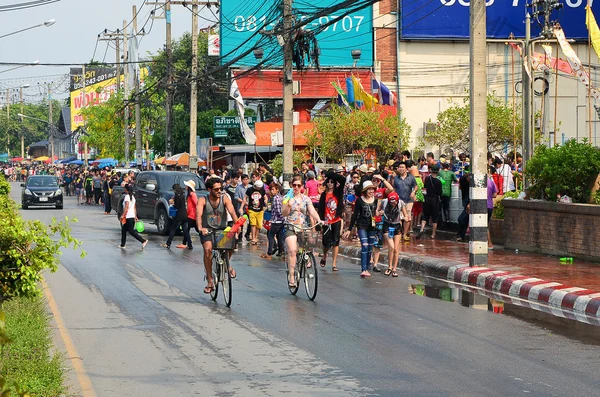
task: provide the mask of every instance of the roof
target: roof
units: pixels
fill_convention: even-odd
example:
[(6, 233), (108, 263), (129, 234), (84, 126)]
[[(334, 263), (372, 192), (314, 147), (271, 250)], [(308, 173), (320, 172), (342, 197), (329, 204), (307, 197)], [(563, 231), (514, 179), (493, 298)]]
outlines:
[(72, 132), (71, 128), (71, 124), (70, 107), (64, 107), (61, 109), (61, 113), (58, 124), (58, 129), (62, 132), (69, 134)]
[(49, 141), (47, 140), (43, 140), (29, 145), (30, 148), (41, 147), (48, 147), (49, 143)]
[[(284, 147), (274, 146), (237, 145), (225, 145), (220, 147), (225, 149), (222, 152), (233, 154), (234, 153), (254, 153), (254, 152), (258, 153), (281, 152)], [(217, 150), (213, 150), (214, 153), (217, 153), (219, 146), (216, 146)]]

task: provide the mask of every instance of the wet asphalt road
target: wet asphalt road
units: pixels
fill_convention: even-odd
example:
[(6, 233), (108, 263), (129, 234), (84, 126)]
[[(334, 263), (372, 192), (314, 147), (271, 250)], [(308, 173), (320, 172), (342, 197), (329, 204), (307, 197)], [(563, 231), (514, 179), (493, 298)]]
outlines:
[[(126, 251), (119, 250), (120, 228), (115, 215), (105, 216), (101, 207), (77, 205), (74, 199), (66, 197), (64, 210), (22, 210), (23, 217), (49, 222), (53, 216), (76, 216), (80, 222), (73, 226), (73, 235), (84, 242), (87, 258), (81, 259), (77, 251), (64, 250), (61, 270), (46, 277), (86, 371), (98, 396), (267, 396), (291, 395), (306, 396), (496, 396), (537, 395), (542, 396), (599, 395), (600, 340), (593, 337), (584, 342), (515, 317), (497, 315), (411, 294), (408, 287), (417, 282), (410, 274), (394, 279), (378, 275), (366, 280), (360, 279), (357, 261), (344, 257), (338, 273), (320, 269), (319, 290), (316, 302), (308, 302), (302, 286), (296, 297), (288, 294), (283, 262), (259, 259), (265, 247), (239, 249), (232, 260), (238, 274), (233, 286), (233, 306), (226, 308), (220, 295), (216, 303), (201, 291), (204, 285), (200, 243), (194, 251), (160, 248), (165, 238), (156, 234), (154, 225), (146, 225), (150, 242), (144, 251), (129, 235)], [(13, 197), (19, 202), (20, 189), (13, 183)]]

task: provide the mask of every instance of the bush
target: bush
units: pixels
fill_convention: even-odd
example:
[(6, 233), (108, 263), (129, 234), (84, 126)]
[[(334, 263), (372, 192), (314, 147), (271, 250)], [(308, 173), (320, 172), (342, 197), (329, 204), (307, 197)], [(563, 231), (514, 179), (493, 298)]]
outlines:
[(63, 386), (66, 372), (64, 364), (64, 358), (58, 354), (51, 355), (52, 344), (52, 332), (50, 326), (50, 318), (42, 299), (38, 297), (33, 299), (15, 299), (4, 304), (2, 308), (6, 310), (6, 330), (2, 321), (3, 314), (0, 312), (0, 344), (4, 344), (0, 352), (0, 391), (10, 390), (17, 393), (10, 396), (30, 396), (21, 390), (26, 390), (33, 395), (40, 397), (50, 397), (66, 395), (67, 389)]
[(11, 187), (9, 182), (2, 178), (0, 178), (0, 196), (8, 195), (10, 193)]
[[(504, 206), (503, 208), (502, 200), (498, 200), (494, 205), (493, 213), (492, 215), (494, 219), (504, 219)], [(503, 200), (505, 198), (517, 198), (520, 193), (519, 191), (508, 191), (510, 192), (506, 192), (503, 196)]]
[[(283, 154), (277, 154), (271, 161), (269, 165), (272, 170), (275, 177), (280, 177), (283, 173)], [(293, 151), (293, 166), (300, 167), (302, 162), (306, 160), (305, 152), (301, 151)]]
[[(5, 194), (0, 194), (0, 304), (5, 300), (17, 297), (34, 297), (40, 294), (39, 282), (42, 277), (41, 273), (45, 268), (53, 272), (58, 269), (60, 248), (71, 246), (78, 249), (82, 244), (71, 236), (70, 222), (76, 222), (76, 219), (58, 222), (54, 218), (51, 225), (46, 225), (39, 221), (24, 221), (21, 217), (14, 201)], [(82, 250), (82, 257), (86, 254)]]
[(534, 157), (526, 164), (526, 177), (530, 183), (529, 194), (530, 198), (556, 201), (557, 196), (568, 195), (574, 203), (586, 203), (591, 193), (591, 187), (600, 171), (600, 150), (587, 143), (578, 143), (574, 140), (569, 140), (564, 145), (551, 148), (541, 145), (536, 148)]

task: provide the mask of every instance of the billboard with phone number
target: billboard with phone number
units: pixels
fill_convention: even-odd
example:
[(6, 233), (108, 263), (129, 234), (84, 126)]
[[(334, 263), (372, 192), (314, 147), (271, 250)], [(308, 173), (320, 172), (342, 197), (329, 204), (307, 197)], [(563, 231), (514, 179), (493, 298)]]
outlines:
[[(469, 0), (398, 0), (402, 16), (401, 23), (401, 33), (403, 39), (469, 39)], [(487, 28), (488, 38), (506, 39), (512, 33), (517, 37), (525, 37), (525, 16), (527, 11), (532, 12), (526, 6), (532, 0), (487, 0)], [(553, 12), (552, 17), (560, 23), (568, 38), (587, 40), (586, 15), (586, 8), (587, 0), (562, 0), (563, 8)], [(600, 1), (592, 2), (592, 9), (597, 19), (600, 15)], [(537, 21), (532, 20), (532, 37), (538, 36), (540, 31)]]
[[(265, 66), (281, 66), (283, 51), (276, 37), (262, 34), (258, 32), (272, 33), (274, 28), (281, 23), (281, 1), (270, 0), (259, 2), (249, 2), (245, 0), (222, 0), (220, 9), (221, 63), (225, 63), (253, 48), (259, 43), (264, 52), (264, 59), (269, 59)], [(319, 64), (325, 67), (345, 67), (352, 66), (354, 61), (351, 55), (351, 50), (361, 50), (361, 56), (356, 67), (371, 67), (373, 63), (372, 7), (368, 6), (345, 16), (347, 9), (341, 9), (313, 20), (301, 28), (306, 31), (313, 31), (330, 22), (316, 37), (320, 51)], [(323, 0), (310, 7), (309, 2), (294, 4), (293, 13), (296, 23), (307, 20), (311, 16), (325, 8), (338, 4), (341, 0)], [(233, 66), (242, 67), (251, 67), (259, 63), (251, 51), (249, 54), (235, 62)]]

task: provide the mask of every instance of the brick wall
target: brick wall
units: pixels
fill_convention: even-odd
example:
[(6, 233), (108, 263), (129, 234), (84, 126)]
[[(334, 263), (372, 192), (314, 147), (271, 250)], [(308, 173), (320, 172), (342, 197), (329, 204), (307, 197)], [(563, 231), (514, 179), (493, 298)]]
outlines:
[(505, 211), (504, 228), (506, 249), (517, 249), (545, 254), (573, 257), (600, 262), (600, 206), (583, 204), (566, 204), (547, 202), (516, 200), (503, 200)]
[(388, 14), (391, 12), (395, 12), (397, 9), (397, 0), (382, 0), (378, 2), (379, 6), (379, 14), (383, 15)]
[(385, 82), (390, 82), (395, 81), (396, 43), (396, 28), (377, 28), (375, 34), (375, 40), (377, 40), (377, 58), (380, 62), (380, 72), (381, 74), (380, 79)]

